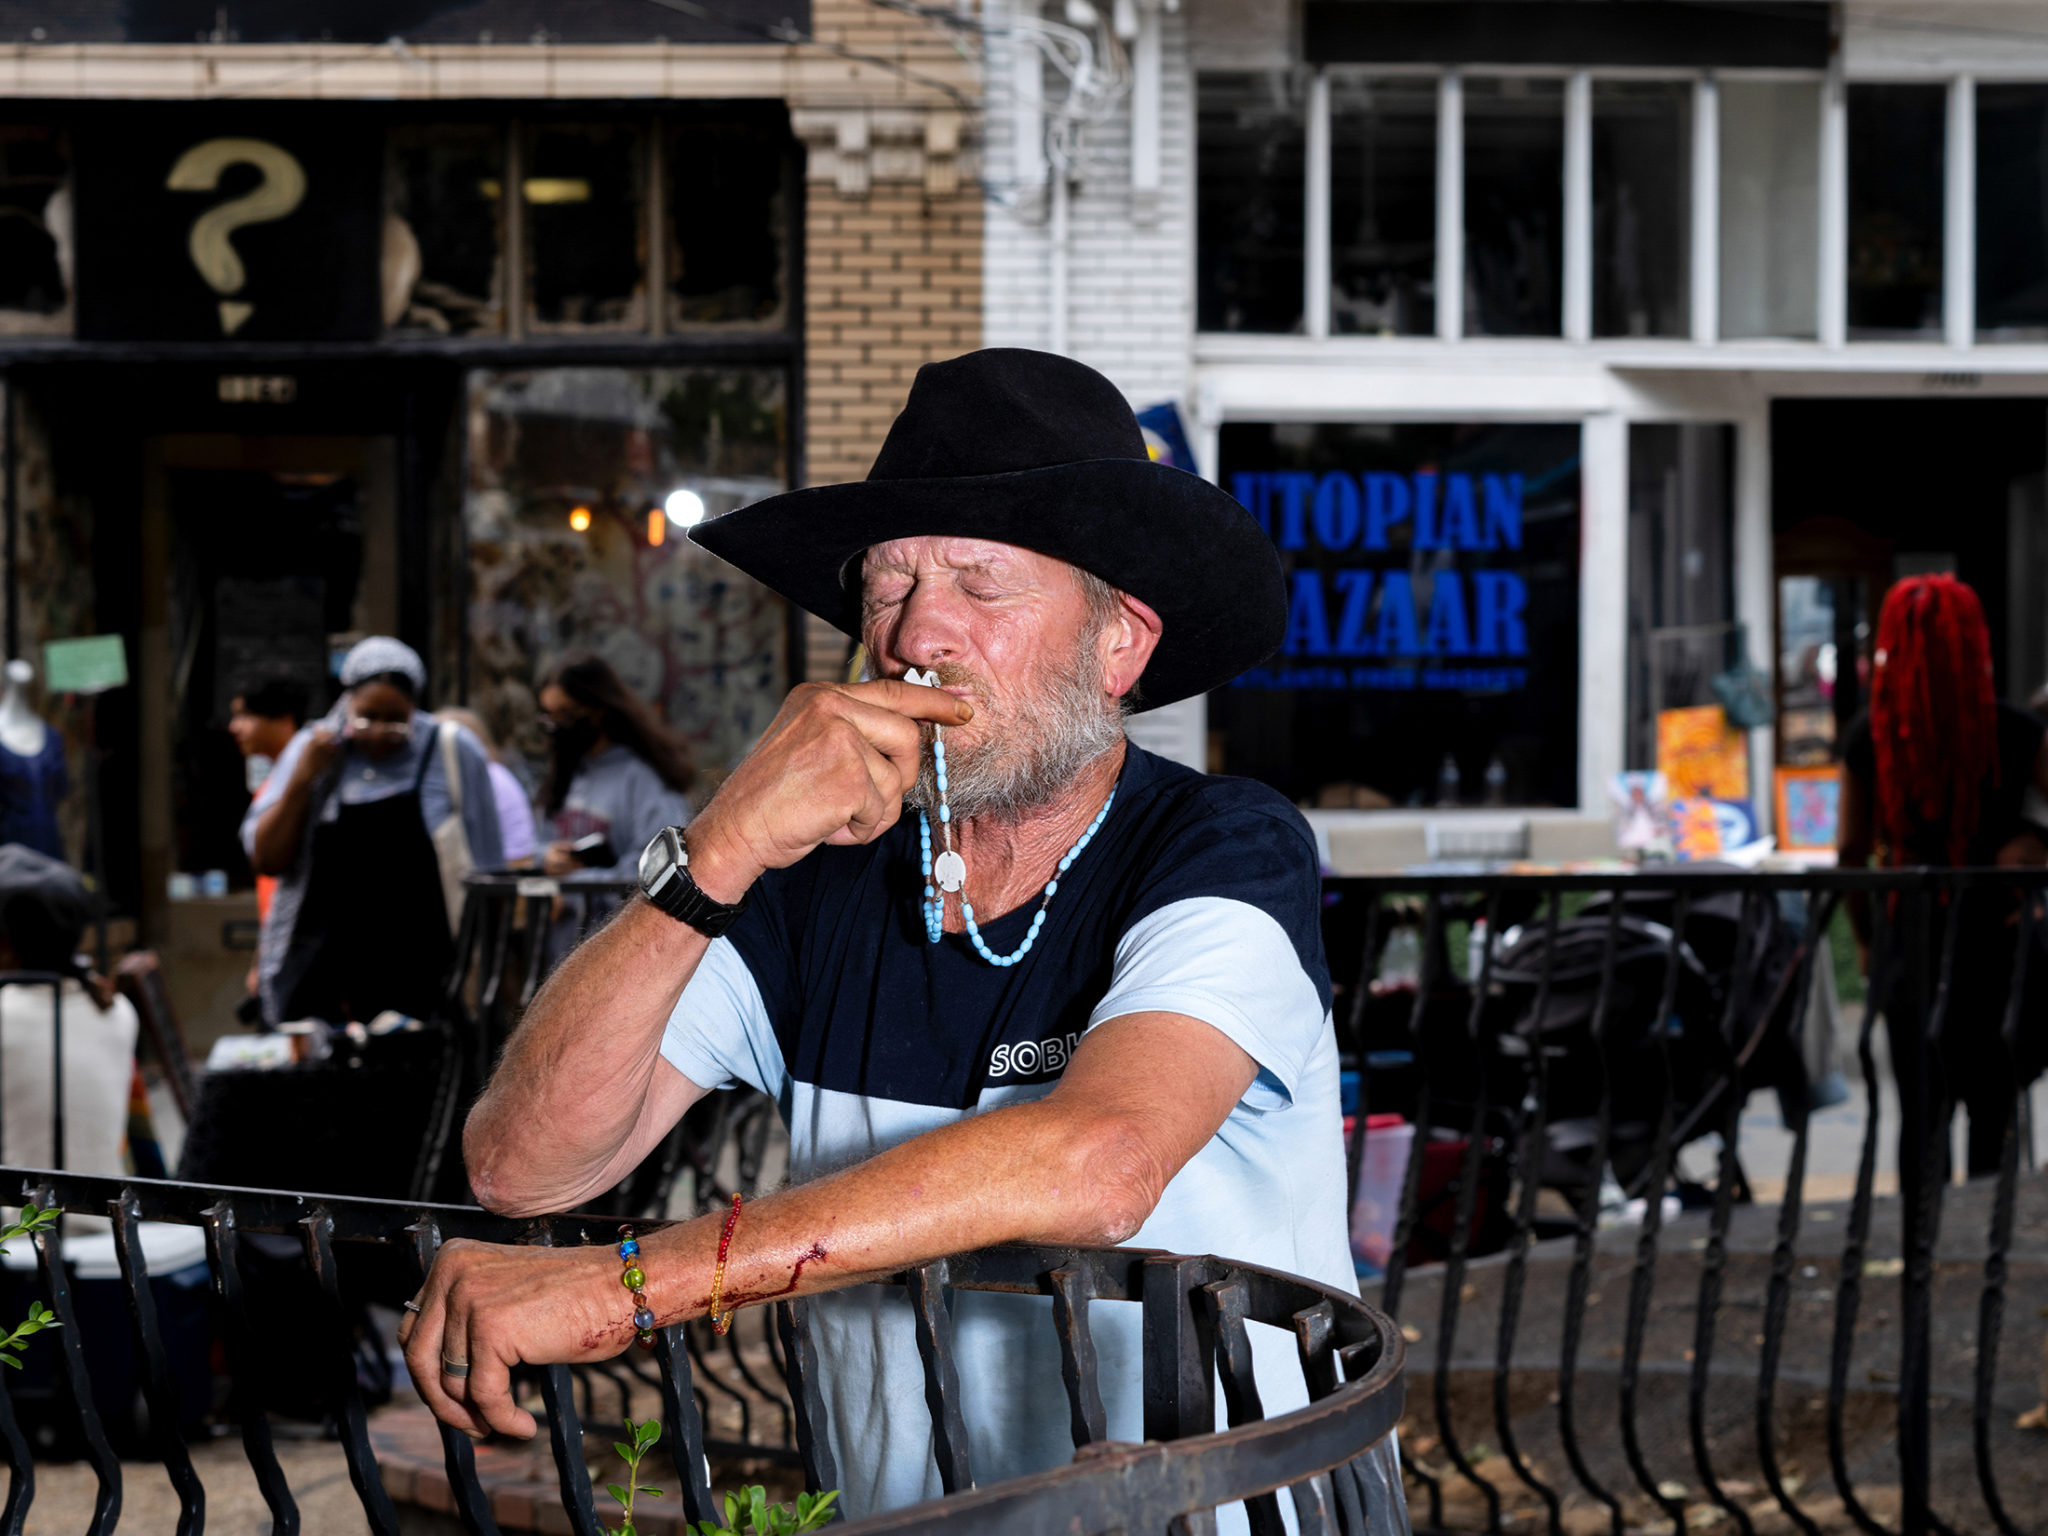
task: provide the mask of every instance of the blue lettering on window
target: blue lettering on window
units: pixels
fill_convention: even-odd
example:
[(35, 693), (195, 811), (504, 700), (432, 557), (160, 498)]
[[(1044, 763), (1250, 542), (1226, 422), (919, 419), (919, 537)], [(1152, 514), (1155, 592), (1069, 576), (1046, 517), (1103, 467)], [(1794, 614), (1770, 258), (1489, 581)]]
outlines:
[(1382, 550), (1389, 548), (1389, 532), (1393, 525), (1409, 518), (1411, 502), (1409, 485), (1406, 477), (1386, 472), (1372, 472), (1364, 476), (1366, 503), (1364, 548)]
[(1475, 615), (1473, 654), (1527, 656), (1528, 648), (1525, 617), (1527, 586), (1523, 576), (1513, 572), (1479, 571), (1472, 574)]
[(1237, 472), (1232, 475), (1232, 494), (1239, 503), (1244, 506), (1265, 533), (1271, 535), (1267, 490), (1268, 475), (1256, 472)]
[(1485, 528), (1484, 548), (1519, 550), (1522, 546), (1523, 479), (1520, 473), (1505, 475), (1484, 475)]
[(1268, 476), (1269, 483), (1278, 487), (1282, 496), (1281, 527), (1277, 542), (1281, 549), (1298, 551), (1306, 546), (1305, 514), (1316, 484), (1316, 477), (1311, 473), (1289, 471)]
[(1342, 472), (1332, 472), (1322, 476), (1315, 493), (1312, 515), (1317, 539), (1325, 549), (1336, 551), (1348, 550), (1358, 538), (1360, 523), (1360, 506), (1357, 486), (1352, 476)]
[(1335, 572), (1334, 581), (1343, 602), (1335, 644), (1335, 651), (1341, 655), (1363, 655), (1372, 653), (1371, 637), (1366, 630), (1374, 572), (1354, 569)]
[(1425, 649), (1432, 655), (1461, 656), (1471, 654), (1472, 649), (1463, 584), (1457, 571), (1444, 571), (1436, 574), (1432, 582)]
[(1461, 472), (1445, 476), (1440, 536), (1442, 548), (1468, 550), (1482, 547), (1472, 477)]
[(1282, 647), (1283, 654), (1323, 656), (1330, 654), (1330, 642), (1320, 573), (1313, 570), (1301, 570), (1294, 572), (1287, 630)]
[(1437, 496), (1439, 477), (1435, 471), (1424, 471), (1414, 474), (1414, 513), (1416, 529), (1414, 547), (1419, 550), (1433, 550), (1443, 547), (1437, 523)]
[(1411, 576), (1406, 570), (1387, 571), (1382, 580), (1382, 594), (1375, 643), (1376, 652), (1388, 656), (1417, 656), (1421, 649)]

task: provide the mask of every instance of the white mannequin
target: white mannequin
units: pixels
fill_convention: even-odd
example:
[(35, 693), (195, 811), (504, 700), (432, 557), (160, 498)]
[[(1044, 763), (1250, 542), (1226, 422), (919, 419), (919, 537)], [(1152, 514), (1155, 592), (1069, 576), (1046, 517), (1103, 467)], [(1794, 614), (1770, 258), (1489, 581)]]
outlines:
[(18, 756), (33, 757), (41, 752), (46, 741), (48, 728), (43, 719), (34, 713), (27, 702), (26, 685), (34, 679), (34, 669), (28, 661), (16, 658), (6, 663), (4, 693), (0, 693), (0, 745)]

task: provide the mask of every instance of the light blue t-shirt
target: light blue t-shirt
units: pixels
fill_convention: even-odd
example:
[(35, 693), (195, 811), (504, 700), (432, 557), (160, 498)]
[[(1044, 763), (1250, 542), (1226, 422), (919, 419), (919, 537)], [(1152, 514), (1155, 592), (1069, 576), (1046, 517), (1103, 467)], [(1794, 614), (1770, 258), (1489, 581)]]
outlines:
[[(1320, 887), (1313, 837), (1291, 804), (1250, 781), (1198, 775), (1132, 746), (1109, 819), (1060, 885), (1028, 958), (998, 971), (955, 935), (930, 944), (919, 911), (922, 882), (914, 817), (866, 848), (825, 848), (761, 881), (742, 920), (711, 946), (669, 1021), (662, 1053), (686, 1078), (709, 1089), (744, 1082), (777, 1099), (790, 1129), (793, 1180), (812, 1179), (983, 1109), (1039, 1097), (1052, 1089), (1086, 1030), (1126, 1014), (1167, 1010), (1219, 1029), (1258, 1063), (1257, 1077), (1213, 1138), (1181, 1170), (1130, 1245), (1245, 1260), (1356, 1291), (1347, 1239), (1338, 1062), (1319, 927)], [(849, 1518), (905, 1505), (941, 1494), (910, 1307), (900, 1290), (869, 1286), (812, 1299), (828, 1425)], [(953, 1312), (971, 1467), (978, 1484), (1067, 1464), (1073, 1451), (1048, 1298), (957, 1292)], [(1111, 1439), (1142, 1441), (1140, 1307), (1101, 1301), (1090, 1307)], [(1292, 1335), (1252, 1325), (1263, 1408), (1272, 1417), (1308, 1401)], [(982, 928), (996, 953), (1014, 951), (1039, 904), (1032, 902)], [(1175, 1092), (1175, 1063), (1157, 1063), (1157, 1092)]]

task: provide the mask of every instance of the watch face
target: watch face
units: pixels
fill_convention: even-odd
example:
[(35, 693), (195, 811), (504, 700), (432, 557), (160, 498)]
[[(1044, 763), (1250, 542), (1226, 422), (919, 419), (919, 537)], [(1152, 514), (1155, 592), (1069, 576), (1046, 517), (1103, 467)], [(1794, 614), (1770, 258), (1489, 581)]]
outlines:
[(673, 877), (676, 864), (673, 830), (665, 828), (651, 839), (642, 854), (639, 865), (639, 878), (642, 888), (651, 898)]

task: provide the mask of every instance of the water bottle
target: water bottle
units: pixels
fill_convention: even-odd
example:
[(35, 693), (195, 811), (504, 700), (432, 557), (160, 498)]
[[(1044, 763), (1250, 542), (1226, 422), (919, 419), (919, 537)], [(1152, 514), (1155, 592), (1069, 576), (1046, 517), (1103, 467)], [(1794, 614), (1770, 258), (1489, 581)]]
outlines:
[(1506, 805), (1507, 769), (1499, 754), (1495, 753), (1490, 760), (1485, 771), (1484, 780), (1485, 789), (1484, 802), (1487, 806), (1497, 807)]

